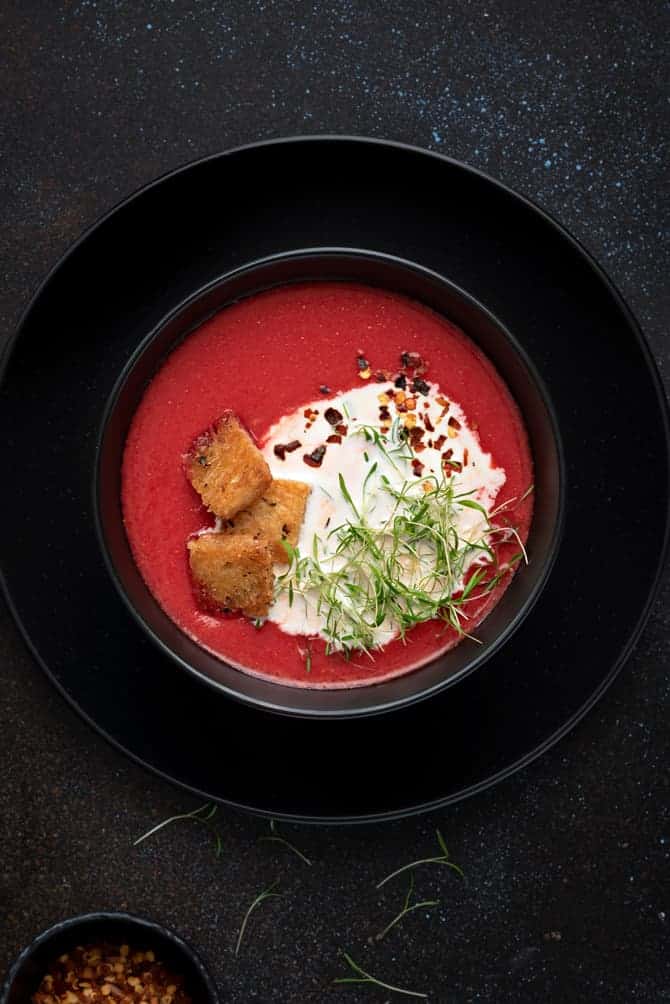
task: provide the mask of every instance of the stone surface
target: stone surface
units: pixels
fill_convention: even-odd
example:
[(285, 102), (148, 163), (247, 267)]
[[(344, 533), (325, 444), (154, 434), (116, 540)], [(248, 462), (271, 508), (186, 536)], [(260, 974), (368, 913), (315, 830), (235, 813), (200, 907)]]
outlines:
[[(667, 577), (644, 636), (615, 685), (581, 725), (541, 760), (495, 789), (438, 815), (390, 825), (348, 829), (283, 827), (281, 831), (314, 861), (309, 868), (283, 845), (259, 842), (267, 823), (218, 810), (224, 850), (218, 860), (206, 828), (180, 822), (135, 849), (132, 840), (163, 817), (194, 808), (195, 801), (120, 756), (70, 712), (36, 667), (4, 608), (0, 616), (3, 783), (0, 792), (0, 970), (37, 931), (65, 915), (96, 908), (128, 908), (170, 924), (199, 947), (215, 972), (225, 1001), (293, 1002), (386, 1001), (392, 994), (373, 987), (331, 985), (344, 971), (341, 948), (381, 980), (425, 993), (437, 1002), (656, 1002), (670, 1000), (667, 948), (670, 901), (667, 880), (670, 843), (668, 760), (669, 583)], [(668, 5), (653, 2), (593, 4), (391, 2), (381, 5), (337, 0), (328, 5), (297, 2), (148, 2), (6, 0), (0, 9), (3, 44), (2, 284), (1, 335), (8, 336), (39, 280), (84, 228), (139, 185), (192, 158), (258, 138), (320, 132), (375, 135), (436, 149), (484, 169), (529, 196), (559, 218), (606, 268), (641, 321), (666, 382), (670, 360), (662, 147), (662, 124), (667, 98), (661, 47)], [(443, 868), (417, 872), (417, 893), (441, 906), (415, 912), (379, 943), (374, 936), (398, 910), (406, 887), (401, 879), (376, 893), (375, 882), (403, 862), (434, 852), (434, 827), (440, 826), (466, 880)], [(249, 901), (278, 877), (283, 897), (266, 902), (252, 918), (238, 959), (232, 954), (238, 926)]]

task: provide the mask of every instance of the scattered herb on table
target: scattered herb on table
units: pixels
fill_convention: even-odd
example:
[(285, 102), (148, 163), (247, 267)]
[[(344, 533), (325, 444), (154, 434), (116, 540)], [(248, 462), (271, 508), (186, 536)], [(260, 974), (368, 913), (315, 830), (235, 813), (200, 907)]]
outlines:
[(280, 884), (278, 879), (273, 884), (257, 895), (251, 903), (244, 915), (239, 931), (235, 948), (235, 955), (238, 955), (244, 936), (248, 921), (252, 913), (267, 899), (281, 896), (281, 894), (273, 891)]
[(376, 940), (381, 940), (407, 915), (421, 908), (431, 908), (439, 905), (439, 901), (435, 900), (418, 901), (412, 904), (411, 900), (414, 890), (414, 876), (410, 872), (410, 881), (402, 909), (381, 932), (376, 935)]
[(217, 857), (221, 855), (223, 848), (221, 834), (211, 821), (217, 812), (217, 806), (211, 803), (206, 803), (191, 812), (174, 815), (162, 821), (140, 836), (132, 844), (136, 846), (174, 822), (186, 820), (196, 822), (206, 826), (213, 835), (215, 843), (215, 849)]
[(336, 984), (360, 984), (365, 983), (372, 984), (395, 993), (418, 998), (427, 999), (427, 994), (395, 986), (377, 979), (357, 965), (351, 957), (344, 951), (343, 956), (350, 967), (357, 975), (353, 977), (344, 977), (336, 978), (333, 982)]
[(463, 871), (455, 862), (451, 861), (447, 847), (439, 828), (436, 832), (438, 843), (442, 852), (439, 856), (435, 856), (416, 860), (409, 863), (397, 869), (388, 875), (376, 885), (378, 890), (395, 877), (405, 872), (426, 864), (434, 864), (446, 866), (454, 871), (463, 879), (464, 875)]
[(259, 838), (260, 841), (273, 842), (283, 845), (291, 851), (305, 863), (311, 867), (312, 861), (301, 851), (293, 844), (285, 838), (278, 834), (277, 831), (275, 820), (271, 818), (270, 823), (270, 835), (264, 835)]

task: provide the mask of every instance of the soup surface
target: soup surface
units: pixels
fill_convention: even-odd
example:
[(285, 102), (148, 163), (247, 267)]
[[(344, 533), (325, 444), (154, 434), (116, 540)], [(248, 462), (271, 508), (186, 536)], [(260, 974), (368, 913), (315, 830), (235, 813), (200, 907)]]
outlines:
[[(184, 632), (209, 651), (246, 672), (302, 687), (349, 687), (374, 683), (412, 670), (471, 635), (499, 599), (521, 564), (532, 515), (532, 462), (527, 436), (515, 402), (491, 363), (459, 329), (421, 304), (399, 295), (354, 283), (318, 282), (280, 287), (231, 305), (200, 326), (172, 352), (148, 386), (132, 421), (123, 458), (122, 499), (126, 530), (137, 565), (156, 600)], [(185, 476), (185, 459), (198, 437), (231, 410), (259, 445), (274, 478), (305, 482), (311, 488), (297, 546), (275, 570), (275, 599), (266, 618), (258, 620), (204, 608), (191, 578), (186, 542), (196, 534), (222, 528)], [(446, 560), (454, 598), (437, 609), (437, 574), (424, 568), (439, 555), (443, 589)], [(403, 592), (386, 589), (391, 566), (402, 576)]]

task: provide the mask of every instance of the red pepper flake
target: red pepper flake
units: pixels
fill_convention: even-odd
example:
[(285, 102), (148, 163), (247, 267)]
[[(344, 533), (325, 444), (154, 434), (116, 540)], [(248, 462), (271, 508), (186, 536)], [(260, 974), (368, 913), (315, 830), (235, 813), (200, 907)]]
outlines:
[(424, 417), (424, 424), (427, 431), (431, 432), (435, 431), (430, 417), (426, 414)]
[(303, 456), (303, 461), (310, 467), (316, 468), (321, 466), (326, 450), (326, 445), (321, 445), (309, 454)]
[[(102, 942), (98, 944), (80, 945), (58, 957), (50, 966), (37, 989), (30, 999), (33, 1004), (60, 1004), (66, 1002), (135, 1001), (161, 1001), (165, 1004), (191, 1004), (192, 998), (186, 991), (184, 978), (163, 963), (151, 949), (138, 951), (130, 946)], [(28, 999), (22, 995), (23, 1002)]]
[(387, 421), (391, 419), (391, 415), (387, 406), (381, 406), (379, 410), (379, 415), (380, 421)]
[(417, 426), (415, 426), (409, 430), (409, 440), (411, 448), (416, 449), (418, 444), (420, 443), (425, 433), (425, 430)]
[(335, 426), (335, 431), (342, 436), (347, 435), (348, 429), (347, 425), (343, 424), (339, 424)]
[(286, 452), (292, 452), (301, 446), (301, 441), (295, 440), (287, 444), (279, 444), (275, 445), (273, 452), (279, 459), (284, 460)]
[(444, 470), (450, 472), (455, 471), (459, 472), (462, 471), (462, 465), (460, 462), (452, 460), (453, 454), (453, 449), (450, 448), (442, 454), (442, 465)]
[(422, 358), (418, 353), (405, 351), (400, 356), (402, 368), (416, 370), (420, 369), (424, 366)]
[(403, 413), (407, 412), (407, 405), (403, 402), (401, 402), (396, 404), (396, 410), (399, 412)]
[(415, 457), (412, 461), (412, 466), (413, 472), (416, 477), (420, 477), (424, 469), (425, 465)]
[(415, 377), (412, 383), (412, 387), (411, 388), (413, 393), (419, 393), (425, 395), (429, 394), (430, 388), (428, 383), (424, 380), (420, 378)]
[(413, 445), (413, 450), (416, 452), (421, 452), (425, 450), (426, 449), (426, 445), (420, 442), (417, 443)]
[(451, 416), (448, 421), (448, 426), (453, 429), (457, 430), (461, 430), (461, 424), (455, 417)]
[(434, 441), (434, 447), (436, 450), (440, 450), (445, 442), (447, 437), (443, 435), (439, 435), (441, 436), (436, 437)]
[(469, 452), (467, 448), (464, 449), (463, 458), (463, 466), (467, 466), (469, 459)]
[(320, 393), (325, 394), (329, 394), (331, 393), (331, 389), (328, 385), (322, 384), (319, 388)]
[(391, 379), (391, 375), (389, 371), (385, 370), (379, 370), (375, 372), (375, 382), (381, 383)]
[(340, 444), (342, 441), (342, 437), (337, 434), (333, 434), (327, 437), (327, 442), (329, 443)]
[(324, 412), (324, 417), (329, 424), (333, 426), (337, 426), (342, 421), (343, 415), (336, 408), (330, 407)]

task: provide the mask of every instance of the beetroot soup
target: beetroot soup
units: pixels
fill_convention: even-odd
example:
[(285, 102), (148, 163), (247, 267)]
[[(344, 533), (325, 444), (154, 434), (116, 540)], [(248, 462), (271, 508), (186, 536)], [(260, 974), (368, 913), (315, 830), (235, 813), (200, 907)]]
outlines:
[(225, 661), (249, 673), (302, 687), (350, 687), (377, 682), (415, 669), (472, 634), (499, 599), (522, 562), (532, 514), (532, 461), (526, 432), (515, 402), (491, 363), (459, 329), (416, 301), (379, 289), (345, 282), (314, 282), (277, 288), (231, 305), (200, 326), (171, 353), (146, 390), (131, 424), (123, 458), (122, 499), (126, 532), (140, 573), (159, 604), (189, 637)]

